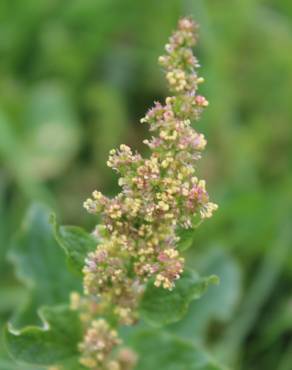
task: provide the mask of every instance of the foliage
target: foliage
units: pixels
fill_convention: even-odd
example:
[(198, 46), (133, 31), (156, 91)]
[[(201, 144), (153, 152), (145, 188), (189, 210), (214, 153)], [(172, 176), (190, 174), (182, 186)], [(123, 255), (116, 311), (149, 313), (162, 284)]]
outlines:
[(13, 333), (11, 329), (5, 330), (5, 338), (7, 346), (14, 357), (19, 360), (30, 364), (34, 364), (43, 366), (59, 364), (63, 364), (73, 366), (74, 362), (78, 364), (78, 354), (77, 345), (82, 336), (82, 327), (78, 315), (67, 307), (63, 306), (58, 306), (54, 308), (44, 307), (40, 310), (40, 316), (43, 321), (43, 328), (30, 326), (26, 327), (19, 332)]
[(24, 221), (18, 233), (14, 238), (8, 255), (9, 259), (15, 267), (16, 276), (28, 287), (29, 294), (24, 304), (17, 310), (14, 320), (16, 325), (30, 324), (38, 321), (36, 315), (37, 310), (40, 305), (59, 303), (67, 301), (71, 290), (79, 290), (81, 285), (78, 279), (72, 278), (67, 270), (64, 256), (54, 238), (53, 232), (49, 220), (50, 212), (47, 207), (35, 203), (28, 211)]
[(218, 279), (216, 276), (212, 275), (206, 278), (200, 278), (195, 272), (186, 270), (177, 282), (174, 291), (169, 291), (162, 288), (158, 288), (153, 285), (153, 281), (149, 282), (141, 301), (140, 310), (142, 317), (152, 325), (159, 326), (179, 321), (186, 313), (192, 300), (200, 298), (210, 283), (218, 283)]
[[(292, 7), (290, 1), (258, 0), (230, 2), (179, 0), (138, 2), (133, 0), (117, 1), (76, 0), (71, 2), (18, 0), (13, 5), (5, 0), (0, 4), (0, 117), (0, 278), (0, 329), (13, 314), (16, 325), (15, 308), (31, 306), (37, 290), (41, 300), (32, 304), (33, 310), (23, 324), (39, 324), (34, 310), (38, 304), (59, 304), (67, 300), (68, 291), (53, 293), (49, 301), (42, 299), (43, 287), (28, 286), (15, 277), (15, 268), (6, 258), (15, 230), (19, 229), (26, 210), (32, 200), (41, 200), (56, 210), (66, 224), (81, 225), (91, 231), (95, 221), (80, 212), (80, 206), (85, 196), (97, 185), (111, 194), (116, 191), (116, 181), (104, 166), (107, 151), (122, 141), (142, 151), (139, 143), (145, 136), (144, 127), (132, 124), (151, 102), (166, 94), (155, 61), (167, 36), (181, 14), (193, 14), (201, 25), (199, 57), (208, 80), (203, 89), (211, 104), (200, 125), (209, 140), (207, 154), (201, 166), (215, 199), (220, 204), (220, 214), (194, 232), (192, 245), (186, 250), (190, 268), (196, 267), (202, 277), (214, 273), (220, 277), (219, 286), (210, 286), (202, 298), (191, 302), (187, 313), (181, 322), (167, 325), (166, 329), (197, 344), (199, 340), (217, 358), (237, 369), (290, 370), (292, 358), (291, 343), (291, 233), (285, 221), (291, 219), (291, 131), (292, 35), (291, 27)], [(0, 370), (31, 370), (31, 365), (14, 364), (9, 357), (0, 338)], [(61, 260), (66, 272), (66, 264), (52, 242), (56, 260), (48, 259), (47, 267), (54, 271)]]
[(78, 274), (81, 275), (85, 262), (85, 258), (89, 252), (93, 251), (96, 247), (97, 242), (95, 238), (80, 227), (72, 226), (58, 226), (55, 215), (51, 215), (51, 222), (53, 226), (55, 238), (56, 240), (63, 249), (67, 257), (69, 267)]
[[(133, 339), (133, 345), (140, 355), (140, 360), (138, 363), (137, 370), (152, 370), (159, 362), (159, 368), (162, 370), (176, 370), (184, 368), (190, 370), (200, 369), (203, 370), (225, 370), (222, 366), (218, 365), (214, 360), (199, 347), (190, 342), (178, 338), (165, 333), (151, 331), (138, 332)], [(160, 351), (156, 351), (158, 347)]]

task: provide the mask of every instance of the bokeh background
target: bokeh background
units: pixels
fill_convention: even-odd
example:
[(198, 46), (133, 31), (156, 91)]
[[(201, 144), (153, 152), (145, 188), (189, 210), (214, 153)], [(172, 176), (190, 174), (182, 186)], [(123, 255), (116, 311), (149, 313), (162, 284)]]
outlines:
[[(29, 300), (37, 289), (32, 281), (24, 278), (11, 251), (17, 239), (22, 256), (46, 269), (49, 262), (42, 254), (42, 244), (37, 242), (32, 253), (30, 236), (20, 236), (24, 215), (32, 202), (42, 202), (55, 210), (62, 222), (92, 228), (95, 220), (82, 209), (82, 202), (96, 187), (109, 195), (117, 191), (116, 176), (104, 165), (109, 150), (123, 142), (143, 153), (142, 139), (150, 135), (139, 120), (155, 100), (163, 99), (168, 92), (157, 59), (179, 16), (191, 14), (200, 24), (200, 42), (196, 52), (202, 65), (201, 74), (207, 79), (201, 91), (211, 102), (197, 128), (207, 136), (208, 146), (199, 167), (200, 176), (207, 179), (210, 194), (221, 207), (214, 217), (199, 228), (189, 258), (190, 264), (201, 272), (217, 273), (221, 279), (220, 286), (211, 288), (201, 300), (191, 305), (190, 311), (183, 321), (168, 328), (204, 345), (217, 358), (236, 369), (261, 370), (292, 370), (292, 91), (292, 4), (290, 0), (146, 0), (70, 0), (1, 0), (0, 5), (0, 292), (0, 325), (10, 318), (15, 310)], [(11, 363), (0, 341), (0, 370), (22, 370), (28, 368)], [(51, 303), (63, 299), (61, 294), (52, 298), (44, 287), (37, 303)], [(58, 264), (52, 256), (49, 278), (58, 281)]]

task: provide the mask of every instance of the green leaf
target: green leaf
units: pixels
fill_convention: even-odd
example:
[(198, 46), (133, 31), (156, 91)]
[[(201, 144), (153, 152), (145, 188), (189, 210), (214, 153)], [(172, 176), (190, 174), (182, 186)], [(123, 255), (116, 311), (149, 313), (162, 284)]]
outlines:
[(69, 266), (71, 267), (71, 269), (79, 274), (82, 274), (82, 270), (84, 266), (84, 260), (88, 253), (96, 249), (97, 242), (95, 238), (80, 227), (72, 226), (58, 226), (55, 215), (51, 215), (51, 221), (53, 225), (54, 233), (56, 239), (58, 243), (62, 248), (65, 252)]
[[(0, 369), (7, 370), (32, 370), (32, 369), (31, 365), (17, 364), (11, 359), (7, 357), (1, 356), (1, 353), (0, 356)], [(40, 369), (40, 368), (33, 367), (33, 370), (43, 370), (43, 368)]]
[[(0, 369), (3, 370), (32, 370), (32, 369), (31, 365), (23, 364), (16, 363), (7, 352), (6, 347), (4, 341), (4, 337), (3, 332), (5, 324), (1, 322), (1, 317), (0, 320), (0, 333), (1, 331), (0, 340)], [(38, 367), (33, 367), (34, 370), (40, 370), (40, 368)]]
[(77, 312), (71, 310), (66, 306), (58, 306), (54, 307), (43, 307), (39, 312), (43, 323), (43, 327), (32, 326), (26, 327), (19, 331), (15, 331), (10, 327), (6, 327), (5, 332), (5, 341), (8, 351), (15, 360), (40, 366), (57, 365), (65, 364), (72, 361), (78, 363), (78, 343), (82, 337), (82, 326)]
[(213, 273), (217, 275), (220, 279), (220, 284), (217, 290), (210, 286), (210, 289), (202, 299), (202, 302), (198, 302), (198, 305), (205, 305), (205, 310), (208, 310), (211, 315), (218, 320), (224, 322), (228, 321), (232, 316), (240, 300), (242, 291), (241, 270), (240, 266), (237, 260), (222, 247), (216, 247), (208, 251), (202, 260), (202, 273), (206, 274)]
[(174, 289), (170, 291), (161, 287), (158, 288), (154, 286), (153, 281), (150, 281), (147, 286), (140, 304), (140, 311), (143, 318), (148, 322), (155, 326), (159, 326), (175, 322), (181, 319), (185, 315), (192, 300), (200, 298), (207, 288), (210, 283), (218, 283), (218, 278), (214, 275), (202, 278), (198, 276), (195, 272), (189, 271), (185, 271), (179, 280), (177, 281)]
[(181, 228), (177, 231), (177, 235), (180, 239), (178, 243), (177, 247), (179, 251), (184, 251), (188, 249), (192, 246), (194, 240), (194, 236), (195, 230), (193, 229), (185, 229)]
[(203, 258), (204, 260), (201, 272), (205, 274), (214, 273), (220, 278), (220, 284), (218, 287), (210, 286), (205, 295), (199, 300), (191, 303), (187, 314), (181, 321), (171, 326), (171, 330), (180, 335), (195, 340), (203, 341), (211, 321), (216, 320), (221, 322), (225, 322), (231, 319), (239, 301), (241, 294), (241, 272), (240, 267), (236, 260), (223, 249), (216, 248), (207, 251)]
[(21, 325), (30, 324), (38, 322), (36, 312), (39, 306), (57, 304), (67, 302), (69, 295), (72, 290), (81, 290), (81, 282), (68, 272), (64, 255), (60, 249), (54, 238), (49, 220), (50, 211), (46, 206), (39, 204), (35, 204), (30, 207), (25, 217), (22, 225), (12, 244), (9, 254), (10, 261), (14, 264), (17, 277), (27, 286), (30, 293), (28, 300), (25, 305), (20, 307), (14, 320), (14, 324)]
[(10, 282), (5, 285), (0, 285), (0, 298), (1, 296), (0, 304), (0, 315), (10, 311), (14, 309), (14, 307), (20, 304), (24, 301), (26, 297), (26, 293), (23, 288), (17, 285), (14, 285)]
[(192, 343), (160, 331), (142, 331), (134, 336), (131, 344), (138, 354), (139, 359), (136, 370), (151, 370), (155, 369), (164, 370), (223, 370), (223, 367), (215, 363), (205, 351)]

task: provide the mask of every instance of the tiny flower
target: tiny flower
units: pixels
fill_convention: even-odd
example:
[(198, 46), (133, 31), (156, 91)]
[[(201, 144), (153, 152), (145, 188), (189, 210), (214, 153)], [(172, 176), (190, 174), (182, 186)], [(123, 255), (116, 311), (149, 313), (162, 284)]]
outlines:
[(206, 98), (200, 95), (198, 95), (195, 100), (197, 104), (198, 105), (204, 107), (205, 107), (209, 105), (209, 103), (206, 99)]

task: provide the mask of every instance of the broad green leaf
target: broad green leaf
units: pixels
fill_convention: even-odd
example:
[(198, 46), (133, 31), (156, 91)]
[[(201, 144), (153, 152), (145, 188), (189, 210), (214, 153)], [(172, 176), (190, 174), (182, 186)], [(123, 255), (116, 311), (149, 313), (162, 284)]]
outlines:
[(0, 340), (0, 369), (3, 370), (40, 370), (40, 368), (38, 367), (32, 366), (27, 364), (21, 363), (21, 364), (15, 361), (8, 353), (5, 345), (3, 332), (4, 324), (3, 326), (1, 322), (0, 324), (0, 329), (1, 333)]
[(202, 349), (187, 341), (160, 331), (142, 331), (134, 336), (131, 344), (137, 352), (139, 358), (136, 370), (151, 370), (155, 369), (164, 370), (221, 370), (226, 369), (219, 365)]
[(4, 324), (0, 318), (0, 333), (1, 331), (0, 340), (0, 369), (10, 370), (28, 370), (27, 368), (25, 369), (25, 367), (22, 368), (16, 365), (15, 361), (13, 360), (12, 359), (7, 352), (5, 347), (4, 340), (3, 329), (6, 323)]
[(31, 364), (42, 366), (66, 364), (70, 361), (78, 362), (78, 343), (82, 337), (82, 326), (77, 312), (71, 310), (66, 306), (57, 306), (55, 307), (43, 307), (39, 312), (43, 323), (43, 327), (31, 326), (26, 327), (19, 331), (15, 331), (10, 327), (5, 328), (5, 342), (8, 350), (15, 360)]
[(223, 249), (216, 248), (216, 249), (207, 250), (203, 258), (202, 267), (200, 272), (204, 274), (214, 273), (220, 278), (220, 285), (215, 287), (211, 286), (201, 299), (196, 301), (191, 302), (188, 312), (184, 318), (179, 322), (172, 325), (171, 330), (185, 337), (195, 340), (204, 341), (205, 334), (211, 321), (214, 320), (225, 322), (231, 319), (241, 295), (241, 274), (240, 267), (236, 260)]
[(95, 238), (80, 227), (72, 226), (60, 226), (57, 224), (56, 217), (52, 214), (51, 219), (53, 226), (55, 237), (57, 241), (64, 251), (67, 257), (68, 263), (73, 270), (79, 274), (82, 274), (82, 270), (84, 266), (84, 262), (85, 258), (89, 252), (96, 249), (97, 242)]
[(0, 314), (4, 314), (12, 310), (18, 305), (22, 303), (25, 299), (26, 297), (26, 293), (22, 286), (14, 285), (10, 282), (10, 284), (6, 283), (8, 284), (1, 286), (0, 284), (0, 298), (1, 296), (0, 305)]
[[(210, 286), (210, 289), (202, 299), (203, 299), (202, 305), (205, 304), (205, 309), (208, 301), (209, 307), (213, 305), (213, 309), (209, 314), (213, 313), (213, 317), (221, 321), (226, 321), (231, 318), (241, 297), (242, 290), (241, 273), (240, 266), (236, 258), (231, 255), (223, 248), (218, 247), (209, 250), (202, 259), (201, 263), (202, 267), (202, 273), (207, 274), (212, 272), (220, 277), (220, 284), (217, 290)], [(198, 302), (199, 305), (202, 302)]]
[(158, 288), (154, 286), (153, 281), (150, 281), (147, 286), (140, 304), (140, 313), (145, 320), (155, 326), (159, 326), (175, 322), (181, 319), (185, 315), (192, 300), (200, 298), (207, 288), (210, 283), (218, 283), (218, 278), (214, 275), (202, 278), (198, 276), (195, 272), (189, 271), (185, 271), (179, 280), (177, 281), (174, 289), (170, 291), (161, 287)]
[(19, 308), (15, 319), (15, 323), (20, 325), (36, 323), (36, 312), (39, 306), (46, 305), (57, 304), (67, 302), (69, 295), (72, 290), (78, 290), (82, 287), (80, 281), (68, 272), (66, 264), (65, 257), (54, 238), (49, 220), (50, 210), (44, 206), (39, 204), (35, 204), (30, 207), (25, 217), (24, 221), (18, 233), (14, 239), (9, 254), (9, 259), (14, 265), (17, 277), (29, 288), (30, 294), (25, 305)]
[(19, 364), (16, 363), (11, 359), (5, 356), (6, 357), (0, 355), (0, 369), (3, 370), (43, 370), (44, 368), (42, 367), (41, 369), (38, 367), (33, 366), (33, 369), (31, 365)]

